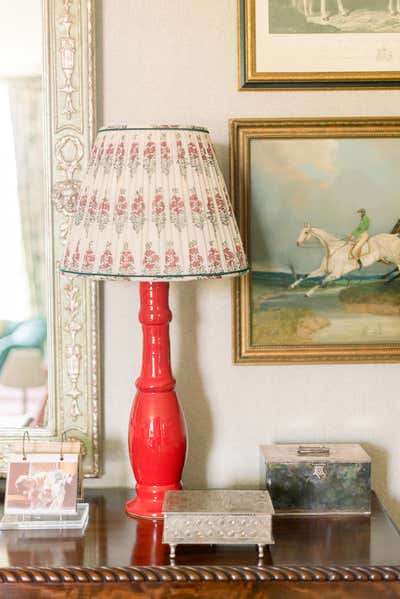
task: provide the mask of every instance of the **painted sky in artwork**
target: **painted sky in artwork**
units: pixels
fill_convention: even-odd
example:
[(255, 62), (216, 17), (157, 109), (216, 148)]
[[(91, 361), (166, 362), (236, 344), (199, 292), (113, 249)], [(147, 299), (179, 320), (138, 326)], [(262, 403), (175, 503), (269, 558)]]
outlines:
[(305, 222), (328, 231), (340, 237), (347, 235), (358, 225), (359, 217), (356, 213), (358, 208), (365, 207), (371, 220), (370, 234), (389, 232), (400, 216), (400, 139), (338, 139), (280, 140), (253, 140), (251, 147), (251, 255), (253, 269), (268, 271), (289, 271), (289, 264), (293, 265), (297, 272), (308, 272), (318, 266), (323, 256), (322, 248), (310, 249), (297, 248), (296, 240)]

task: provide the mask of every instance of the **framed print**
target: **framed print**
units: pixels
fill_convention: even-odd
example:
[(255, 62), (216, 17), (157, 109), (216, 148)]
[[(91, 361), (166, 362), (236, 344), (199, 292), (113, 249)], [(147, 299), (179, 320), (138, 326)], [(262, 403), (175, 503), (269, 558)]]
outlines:
[(398, 181), (400, 158), (400, 119), (352, 119), (300, 120), (232, 120), (231, 125), (231, 187), (239, 226), (249, 260), (250, 274), (234, 282), (234, 362), (239, 363), (400, 362), (400, 215)]
[(398, 87), (400, 82), (400, 2), (396, 0), (238, 0), (239, 72), (239, 89), (298, 88), (367, 88)]

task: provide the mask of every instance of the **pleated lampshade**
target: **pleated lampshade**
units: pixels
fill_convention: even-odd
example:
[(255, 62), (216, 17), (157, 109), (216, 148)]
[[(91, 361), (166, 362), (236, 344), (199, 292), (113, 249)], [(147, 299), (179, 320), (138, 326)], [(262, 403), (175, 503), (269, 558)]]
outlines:
[(223, 177), (218, 164), (208, 131), (204, 128), (176, 126), (126, 127), (101, 128), (95, 142), (71, 227), (61, 268), (65, 272), (103, 279), (122, 278), (142, 281), (173, 280), (187, 280), (208, 277), (239, 275), (247, 271), (247, 262)]

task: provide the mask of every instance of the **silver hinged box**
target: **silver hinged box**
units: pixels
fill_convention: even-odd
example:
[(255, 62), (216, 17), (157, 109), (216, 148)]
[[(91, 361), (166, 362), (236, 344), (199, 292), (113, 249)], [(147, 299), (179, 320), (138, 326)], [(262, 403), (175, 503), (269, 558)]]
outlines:
[(302, 445), (290, 444), (261, 445), (262, 478), (261, 485), (269, 491), (276, 512), (287, 513), (324, 514), (328, 513), (369, 514), (371, 510), (371, 458), (359, 444), (306, 444)]
[(251, 544), (258, 545), (260, 558), (263, 554), (263, 545), (274, 543), (272, 533), (272, 516), (274, 511), (268, 491), (216, 490), (198, 490), (196, 491), (167, 491), (165, 495), (163, 510), (165, 516), (163, 536), (163, 542), (169, 544), (171, 549), (170, 558), (175, 558), (175, 547), (180, 544)]

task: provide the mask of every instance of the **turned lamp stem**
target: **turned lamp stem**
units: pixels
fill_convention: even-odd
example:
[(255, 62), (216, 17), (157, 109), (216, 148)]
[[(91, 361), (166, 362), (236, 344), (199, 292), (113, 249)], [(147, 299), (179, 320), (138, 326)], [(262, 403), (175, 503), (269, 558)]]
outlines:
[(131, 411), (128, 442), (130, 459), (136, 480), (136, 490), (137, 496), (126, 504), (126, 511), (129, 516), (138, 516), (150, 518), (163, 518), (162, 505), (165, 491), (181, 489), (181, 477), (186, 455), (186, 430), (184, 418), (175, 390), (175, 380), (172, 376), (170, 358), (169, 322), (173, 318), (168, 304), (169, 282), (141, 282), (140, 287), (140, 304), (139, 319), (142, 325), (143, 335), (143, 357), (141, 373), (136, 382), (137, 391)]

